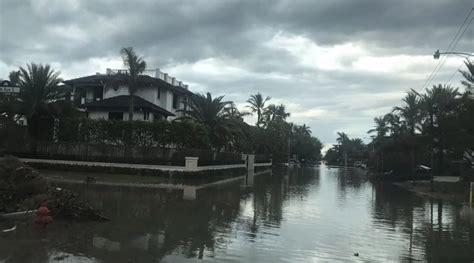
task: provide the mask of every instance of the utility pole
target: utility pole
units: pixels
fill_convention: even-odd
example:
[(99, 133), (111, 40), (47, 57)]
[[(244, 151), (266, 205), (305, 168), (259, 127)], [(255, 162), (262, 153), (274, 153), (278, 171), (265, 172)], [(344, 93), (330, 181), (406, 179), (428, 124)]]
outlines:
[(433, 105), (432, 109), (432, 113), (430, 114), (431, 136), (431, 179), (430, 184), (431, 190), (433, 193), (434, 189), (434, 157), (435, 145), (434, 126), (434, 118), (436, 113), (437, 115), (437, 105)]

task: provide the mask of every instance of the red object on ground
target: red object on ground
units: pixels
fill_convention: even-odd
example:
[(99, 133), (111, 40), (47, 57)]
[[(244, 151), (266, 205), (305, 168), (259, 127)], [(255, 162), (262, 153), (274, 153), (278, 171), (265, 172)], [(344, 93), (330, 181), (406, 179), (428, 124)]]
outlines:
[(40, 225), (45, 226), (47, 225), (53, 221), (52, 217), (50, 215), (50, 211), (43, 203), (38, 209), (36, 212), (36, 216), (35, 223)]

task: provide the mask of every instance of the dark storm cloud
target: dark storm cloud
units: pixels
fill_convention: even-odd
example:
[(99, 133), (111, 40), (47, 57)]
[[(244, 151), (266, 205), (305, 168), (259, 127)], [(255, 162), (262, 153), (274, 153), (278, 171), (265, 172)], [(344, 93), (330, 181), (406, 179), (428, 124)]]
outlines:
[[(42, 52), (62, 52), (61, 57), (67, 56), (74, 60), (90, 56), (105, 56), (117, 51), (119, 45), (132, 45), (147, 53), (162, 52), (171, 55), (162, 60), (169, 61), (192, 61), (211, 56), (225, 55), (236, 57), (254, 53), (261, 40), (279, 30), (283, 30), (297, 34), (306, 35), (321, 44), (330, 45), (348, 41), (373, 41), (388, 49), (401, 47), (415, 50), (432, 44), (443, 37), (452, 37), (467, 9), (462, 7), (472, 6), (471, 1), (319, 1), (291, 1), (258, 1), (258, 3), (233, 1), (202, 1), (198, 2), (182, 1), (89, 1), (31, 1), (2, 1), (2, 35), (28, 40), (30, 44), (37, 42), (48, 46)], [(83, 45), (76, 45), (60, 38), (61, 43), (55, 43), (55, 36), (44, 31), (58, 24), (68, 31), (68, 26), (74, 26), (85, 31), (88, 38)], [(18, 46), (15, 41), (2, 40), (2, 50), (13, 53)], [(106, 33), (106, 39), (101, 35), (93, 33)]]
[[(8, 71), (32, 61), (56, 64), (67, 77), (75, 77), (79, 74), (91, 74), (100, 69), (84, 67), (101, 66), (111, 59), (119, 62), (119, 49), (124, 46), (133, 46), (144, 57), (151, 68), (159, 67), (169, 70), (185, 81), (194, 84), (194, 88), (225, 95), (238, 103), (243, 103), (249, 94), (260, 91), (273, 97), (275, 102), (284, 102), (297, 111), (295, 120), (309, 123), (317, 135), (327, 142), (334, 141), (335, 131), (345, 127), (371, 126), (371, 113), (397, 103), (406, 89), (419, 87), (436, 62), (421, 62), (438, 49), (445, 49), (473, 4), (472, 0), (439, 1), (427, 0), (415, 1), (403, 0), (315, 1), (311, 0), (251, 1), (144, 1), (107, 0), (99, 1), (52, 0), (16, 1), (0, 0), (0, 76), (6, 76)], [(337, 56), (339, 49), (333, 50), (335, 65), (315, 65), (304, 60), (311, 56), (318, 62), (328, 58), (321, 55), (340, 45), (345, 55)], [(474, 49), (473, 32), (470, 28), (455, 49), (470, 52)], [(331, 122), (308, 109), (319, 108), (339, 117)], [(445, 81), (454, 69), (450, 68), (440, 72), (439, 78)], [(369, 57), (366, 62), (357, 65), (361, 56)], [(291, 43), (274, 41), (277, 35)], [(407, 65), (402, 71), (396, 68), (396, 63)], [(208, 67), (217, 72), (211, 73), (198, 67)], [(392, 67), (386, 71), (377, 71), (377, 67)], [(378, 94), (382, 97), (371, 98), (369, 94)], [(370, 57), (383, 58), (373, 62)], [(386, 56), (411, 56), (390, 58)], [(350, 100), (356, 97), (360, 102)], [(390, 72), (391, 68), (399, 74)]]

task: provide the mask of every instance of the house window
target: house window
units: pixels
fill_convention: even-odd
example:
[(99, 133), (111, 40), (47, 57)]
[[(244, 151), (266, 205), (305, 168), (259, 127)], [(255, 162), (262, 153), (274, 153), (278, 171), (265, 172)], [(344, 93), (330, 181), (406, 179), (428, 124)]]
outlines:
[(173, 93), (173, 97), (172, 106), (173, 109), (177, 109), (178, 105), (178, 95), (177, 95)]
[(111, 120), (123, 120), (123, 112), (109, 112), (108, 115), (108, 119)]
[(144, 119), (145, 121), (149, 120), (149, 114), (151, 113), (147, 112), (144, 112)]
[(99, 88), (95, 88), (94, 91), (94, 99), (95, 101), (99, 100), (102, 100), (103, 98), (103, 94), (102, 87), (97, 87)]
[(161, 93), (160, 88), (157, 88), (157, 99), (160, 99), (161, 95)]

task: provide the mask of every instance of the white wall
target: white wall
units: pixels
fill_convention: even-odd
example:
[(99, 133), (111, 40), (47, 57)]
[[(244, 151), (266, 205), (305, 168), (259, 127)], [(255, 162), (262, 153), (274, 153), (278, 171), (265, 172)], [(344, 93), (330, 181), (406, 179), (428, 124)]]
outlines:
[[(154, 104), (159, 105), (160, 105), (160, 101), (158, 101), (157, 96), (157, 88), (155, 87), (143, 87), (145, 88), (140, 88), (136, 93), (135, 95), (147, 100), (148, 101)], [(116, 92), (112, 87), (107, 87), (105, 90), (104, 95), (104, 99), (123, 95), (129, 95), (128, 86), (129, 85), (120, 85)], [(163, 94), (160, 95), (163, 96)]]
[(162, 97), (161, 98), (160, 102), (164, 102), (159, 106), (161, 107), (171, 112), (172, 112), (172, 93), (167, 89), (162, 89), (161, 94)]
[(141, 88), (138, 90), (137, 91), (135, 95), (145, 99), (150, 102), (154, 104), (159, 105), (158, 103), (157, 96), (157, 87), (144, 87), (146, 88)]
[(107, 120), (108, 118), (108, 112), (96, 111), (89, 111), (88, 114), (88, 118), (93, 119), (103, 119)]
[(166, 89), (162, 88), (160, 90), (160, 99), (155, 102), (157, 103), (154, 103), (164, 109), (167, 109), (167, 95), (168, 91)]
[(177, 116), (172, 116), (168, 117), (169, 120), (173, 120), (177, 118), (181, 117), (184, 115), (183, 113), (178, 110), (180, 110), (184, 109), (184, 95), (180, 94), (178, 94), (178, 102), (177, 109), (173, 109), (172, 106), (173, 98), (173, 94), (170, 90), (168, 93), (167, 91), (167, 105), (166, 110), (167, 110), (175, 114)]
[[(134, 113), (133, 120), (144, 120), (144, 112), (140, 111), (135, 111)], [(124, 113), (124, 120), (129, 120), (129, 112), (127, 111), (125, 112)], [(153, 115), (151, 112), (149, 115), (149, 120), (147, 121), (153, 121)]]
[[(92, 119), (103, 119), (107, 120), (109, 112), (107, 111), (89, 111), (88, 114), (89, 118)], [(139, 111), (135, 111), (134, 114), (134, 120), (144, 120), (144, 112)], [(128, 111), (124, 111), (123, 114), (124, 120), (128, 120)], [(153, 113), (149, 113), (149, 120), (147, 121), (153, 121), (154, 118)]]
[[(177, 109), (172, 109), (173, 101), (173, 92), (170, 90), (165, 88), (161, 88), (160, 99), (157, 98), (158, 88), (156, 87), (146, 87), (138, 90), (136, 94), (138, 96), (145, 99), (150, 102), (161, 107), (166, 110), (173, 113), (178, 116), (183, 115), (177, 111)], [(106, 87), (104, 90), (104, 99), (122, 95), (129, 95), (128, 89), (128, 85), (120, 85), (116, 91), (111, 87)], [(143, 120), (143, 112), (138, 112), (134, 114), (134, 119), (139, 120)], [(181, 109), (183, 108), (182, 100), (182, 96), (180, 95), (181, 98), (178, 104), (178, 108)], [(124, 119), (128, 121), (128, 112), (124, 112)], [(154, 119), (153, 118), (152, 114), (150, 114), (150, 120)], [(173, 119), (173, 117), (169, 117), (168, 119)], [(107, 115), (108, 118), (108, 112)]]

